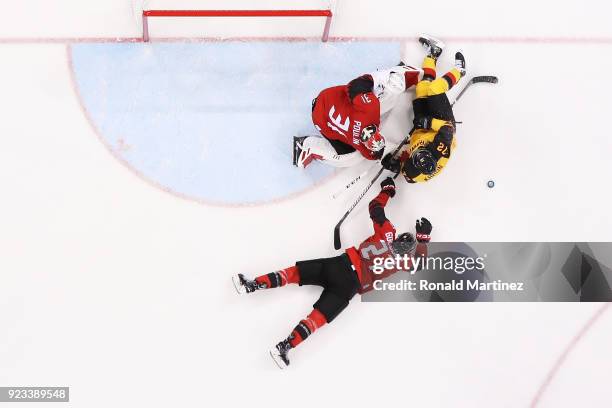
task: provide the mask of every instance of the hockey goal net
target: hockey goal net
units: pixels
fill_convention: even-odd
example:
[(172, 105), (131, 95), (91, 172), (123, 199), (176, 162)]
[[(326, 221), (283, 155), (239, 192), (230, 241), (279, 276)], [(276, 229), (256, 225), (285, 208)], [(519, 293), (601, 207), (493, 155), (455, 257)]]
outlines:
[(142, 41), (147, 42), (153, 40), (182, 39), (214, 39), (275, 38), (298, 39), (319, 38), (324, 42), (328, 40), (333, 14), (334, 2), (329, 0), (301, 0), (283, 1), (279, 0), (253, 1), (234, 0), (230, 2), (221, 0), (148, 0), (138, 3), (136, 9), (142, 18)]

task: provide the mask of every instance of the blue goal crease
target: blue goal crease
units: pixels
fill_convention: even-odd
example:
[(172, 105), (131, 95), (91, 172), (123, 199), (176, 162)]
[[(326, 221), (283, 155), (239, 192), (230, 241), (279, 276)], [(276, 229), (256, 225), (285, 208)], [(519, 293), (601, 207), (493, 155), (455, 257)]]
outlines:
[(148, 44), (130, 43), (108, 44), (77, 44), (72, 47), (72, 59), (76, 83), (83, 102), (100, 134), (113, 151), (145, 177), (176, 193), (199, 200), (230, 204), (248, 204), (276, 200), (307, 189), (333, 173), (332, 168), (316, 163), (303, 170), (291, 166), (292, 136), (316, 133), (311, 120), (311, 101), (323, 88), (346, 83), (358, 75), (398, 63), (399, 45), (395, 42), (304, 43), (260, 42), (224, 42), (219, 43)]

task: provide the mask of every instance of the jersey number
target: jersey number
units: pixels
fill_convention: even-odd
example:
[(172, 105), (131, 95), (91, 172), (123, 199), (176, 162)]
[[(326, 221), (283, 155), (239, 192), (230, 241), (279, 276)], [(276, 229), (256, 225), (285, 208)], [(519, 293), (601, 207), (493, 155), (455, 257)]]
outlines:
[(370, 245), (361, 249), (361, 254), (362, 258), (369, 260), (371, 259), (370, 256), (371, 255), (377, 256), (385, 254), (389, 249), (386, 242), (384, 241), (379, 241), (378, 243), (380, 244), (380, 248), (377, 248), (375, 242)]
[(448, 154), (448, 146), (441, 142), (440, 142), (437, 148), (437, 151), (441, 153), (442, 155), (446, 157)]
[(347, 117), (343, 124), (342, 120), (341, 113), (334, 117), (335, 111), (335, 106), (332, 105), (328, 115), (331, 122), (332, 123), (328, 122), (328, 126), (333, 130), (339, 133), (346, 138), (346, 134), (344, 132), (348, 131), (350, 123), (350, 119), (351, 118)]

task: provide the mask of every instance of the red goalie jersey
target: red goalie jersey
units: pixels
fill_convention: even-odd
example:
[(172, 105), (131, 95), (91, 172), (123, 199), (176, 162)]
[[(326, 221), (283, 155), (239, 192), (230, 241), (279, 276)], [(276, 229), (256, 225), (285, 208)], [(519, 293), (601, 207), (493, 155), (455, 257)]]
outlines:
[[(350, 247), (346, 251), (357, 273), (361, 286), (359, 293), (362, 294), (373, 289), (373, 285), (374, 281), (383, 279), (399, 271), (395, 269), (385, 269), (382, 273), (378, 274), (374, 273), (373, 268), (375, 259), (380, 258), (395, 258), (391, 250), (391, 245), (396, 237), (396, 231), (393, 225), (386, 217), (384, 213), (384, 208), (390, 197), (384, 190), (369, 203), (370, 216), (373, 222), (374, 234), (362, 242), (357, 250), (355, 247)], [(427, 255), (427, 245), (424, 243), (418, 243), (414, 254), (408, 254), (409, 256), (424, 257)], [(412, 268), (412, 264), (409, 261), (408, 268)]]
[[(384, 85), (376, 84), (372, 75), (367, 74), (353, 80), (346, 85), (332, 87), (323, 90), (313, 102), (312, 119), (315, 126), (323, 136), (330, 140), (335, 140), (346, 144), (348, 148), (358, 150), (364, 158), (371, 160), (376, 160), (382, 158), (383, 150), (373, 151), (365, 147), (362, 137), (362, 130), (367, 127), (373, 125), (380, 130), (381, 102), (377, 96), (380, 92), (384, 92)], [(408, 69), (403, 73), (405, 90), (418, 83), (419, 70)]]
[(370, 160), (380, 159), (380, 153), (370, 151), (362, 142), (361, 137), (362, 129), (370, 125), (380, 126), (380, 102), (373, 92), (360, 93), (350, 100), (348, 86), (344, 85), (325, 89), (318, 96), (313, 107), (312, 118), (313, 122), (322, 135), (331, 140), (337, 140), (346, 144), (359, 151), (366, 158)]

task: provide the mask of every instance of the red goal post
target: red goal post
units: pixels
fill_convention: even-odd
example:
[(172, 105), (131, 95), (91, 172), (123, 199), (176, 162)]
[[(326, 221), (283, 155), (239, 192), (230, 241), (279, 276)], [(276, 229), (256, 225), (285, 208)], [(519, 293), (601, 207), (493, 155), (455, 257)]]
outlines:
[(145, 43), (149, 41), (148, 19), (151, 17), (325, 17), (325, 23), (321, 40), (322, 42), (326, 42), (329, 37), (329, 33), (333, 14), (331, 9), (320, 9), (316, 10), (142, 10), (142, 24), (143, 32), (142, 39)]

